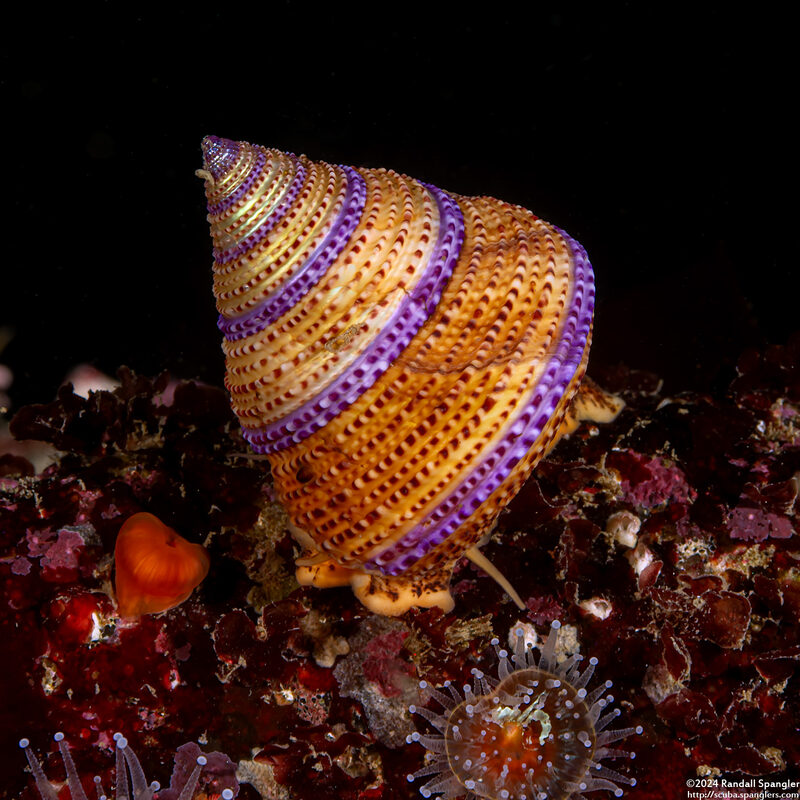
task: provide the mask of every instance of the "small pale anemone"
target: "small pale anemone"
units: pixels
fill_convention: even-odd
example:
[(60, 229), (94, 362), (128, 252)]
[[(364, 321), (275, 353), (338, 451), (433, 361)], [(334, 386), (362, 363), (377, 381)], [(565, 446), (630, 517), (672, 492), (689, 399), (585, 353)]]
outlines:
[(595, 657), (581, 673), (582, 656), (576, 653), (558, 665), (555, 655), (560, 623), (555, 621), (537, 660), (520, 627), (515, 630), (516, 640), (513, 656), (499, 647), (499, 639), (492, 640), (499, 660), (496, 680), (473, 668), (474, 686), (464, 685), (463, 696), (450, 682), (446, 682), (447, 694), (422, 681), (419, 686), (444, 708), (440, 714), (423, 707), (410, 706), (410, 711), (428, 720), (442, 735), (414, 732), (406, 741), (421, 743), (431, 753), (427, 765), (407, 778), (411, 782), (423, 776), (434, 775), (419, 791), (425, 799), (437, 793), (444, 800), (460, 797), (500, 800), (586, 800), (583, 793), (606, 789), (619, 798), (624, 793), (618, 784), (635, 785), (635, 780), (601, 765), (602, 758), (635, 758), (635, 753), (609, 748), (609, 744), (641, 731), (642, 727), (608, 730), (608, 726), (621, 713), (619, 709), (607, 710), (614, 698), (604, 693), (612, 686), (611, 680), (589, 692), (586, 688), (598, 663)]
[[(140, 762), (125, 738), (121, 733), (116, 733), (113, 737), (116, 743), (116, 763), (115, 768), (116, 800), (153, 800), (154, 794), (161, 788), (159, 782), (148, 783)], [(83, 788), (63, 733), (58, 732), (54, 737), (58, 745), (65, 769), (68, 786), (72, 800), (89, 800)], [(27, 739), (23, 737), (18, 744), (25, 751), (36, 786), (42, 800), (58, 800), (58, 793), (46, 776)], [(203, 768), (207, 762), (206, 756), (200, 755), (192, 772), (179, 795), (178, 800), (191, 800), (198, 783)], [(98, 800), (110, 800), (103, 789), (100, 777), (95, 775), (94, 781)], [(231, 800), (234, 796), (232, 790), (226, 789), (221, 792), (221, 800)]]

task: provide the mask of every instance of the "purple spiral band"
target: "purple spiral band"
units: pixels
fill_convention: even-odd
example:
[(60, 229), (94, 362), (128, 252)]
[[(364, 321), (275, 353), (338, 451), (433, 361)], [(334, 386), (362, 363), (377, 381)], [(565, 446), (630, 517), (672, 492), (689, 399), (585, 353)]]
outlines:
[(346, 195), (339, 214), (323, 240), (296, 273), (286, 283), (282, 284), (261, 303), (243, 315), (233, 318), (219, 317), (218, 326), (228, 341), (237, 341), (258, 332), (276, 321), (294, 306), (324, 275), (344, 248), (357, 226), (366, 203), (366, 183), (356, 170), (349, 167), (342, 167), (347, 177)]
[(564, 238), (570, 248), (575, 267), (573, 290), (569, 311), (564, 322), (559, 343), (529, 402), (520, 408), (509, 424), (502, 438), (469, 472), (441, 503), (401, 539), (366, 562), (363, 568), (389, 575), (398, 575), (411, 566), (458, 529), (490, 496), (503, 482), (534, 445), (548, 422), (581, 363), (590, 332), (594, 305), (594, 283), (592, 269), (585, 250), (562, 230), (555, 228)]
[(204, 164), (216, 181), (231, 171), (238, 158), (240, 149), (239, 143), (213, 136), (204, 138), (203, 144)]
[(256, 452), (269, 453), (284, 449), (306, 438), (336, 417), (374, 384), (404, 349), (430, 316), (452, 274), (464, 240), (464, 221), (460, 208), (448, 194), (437, 188), (425, 185), (437, 201), (440, 219), (437, 241), (423, 275), (410, 292), (402, 300), (394, 314), (363, 352), (334, 380), (313, 398), (275, 422), (258, 429), (244, 429), (243, 434)]
[(242, 198), (246, 196), (256, 181), (261, 175), (266, 164), (267, 159), (267, 155), (266, 151), (261, 150), (257, 152), (254, 164), (249, 169), (248, 174), (244, 181), (233, 192), (218, 203), (208, 205), (208, 211), (211, 216), (217, 216), (226, 212)]
[(218, 264), (223, 265), (238, 258), (259, 245), (283, 218), (287, 211), (292, 208), (305, 181), (307, 172), (306, 166), (299, 162), (295, 162), (297, 168), (293, 179), (282, 195), (280, 202), (277, 206), (265, 214), (253, 232), (238, 241), (232, 247), (214, 248), (214, 256)]

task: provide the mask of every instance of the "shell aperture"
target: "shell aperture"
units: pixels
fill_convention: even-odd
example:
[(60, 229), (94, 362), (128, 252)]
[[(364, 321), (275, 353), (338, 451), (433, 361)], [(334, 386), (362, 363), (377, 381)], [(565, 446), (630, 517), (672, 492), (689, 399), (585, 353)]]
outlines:
[(411, 605), (453, 607), (447, 585), (455, 562), (491, 530), (499, 513), (554, 442), (586, 367), (595, 297), (592, 270), (584, 249), (565, 233), (522, 208), (487, 197), (465, 198), (387, 170), (336, 166), (245, 143), (210, 137), (203, 141), (205, 181), (214, 250), (214, 287), (226, 361), (226, 382), (245, 437), (256, 452), (268, 454), (277, 491), (306, 550), (298, 566), (298, 580), (320, 586), (350, 583), (361, 600), (379, 613), (401, 613)]

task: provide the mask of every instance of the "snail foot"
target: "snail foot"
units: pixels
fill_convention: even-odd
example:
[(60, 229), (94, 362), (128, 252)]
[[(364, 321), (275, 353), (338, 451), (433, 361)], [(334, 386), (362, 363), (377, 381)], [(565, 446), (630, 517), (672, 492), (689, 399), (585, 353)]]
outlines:
[(454, 600), (449, 590), (449, 573), (443, 576), (443, 580), (422, 578), (418, 575), (413, 578), (405, 578), (401, 576), (387, 576), (370, 574), (354, 570), (350, 583), (356, 597), (368, 608), (375, 613), (387, 616), (399, 616), (414, 607), (426, 608), (439, 607), (446, 614), (454, 608)]
[(323, 561), (315, 561), (315, 563), (306, 563), (312, 559), (297, 559), (296, 564), (296, 579), (301, 586), (307, 586), (312, 585), (318, 588), (333, 588), (350, 584), (354, 574), (358, 571), (340, 565), (331, 559), (327, 558)]
[(561, 436), (571, 434), (579, 427), (580, 423), (586, 421), (598, 423), (607, 423), (613, 421), (625, 406), (625, 401), (619, 396), (606, 391), (585, 375), (565, 415), (557, 434), (552, 443), (551, 449)]
[(303, 586), (313, 585), (318, 588), (329, 588), (350, 585), (359, 601), (374, 613), (389, 616), (399, 616), (414, 607), (440, 607), (446, 614), (455, 606), (449, 590), (449, 574), (434, 578), (422, 579), (418, 576), (410, 578), (370, 574), (358, 569), (347, 568), (329, 558), (322, 562), (308, 564), (311, 559), (302, 558), (296, 562), (296, 580)]

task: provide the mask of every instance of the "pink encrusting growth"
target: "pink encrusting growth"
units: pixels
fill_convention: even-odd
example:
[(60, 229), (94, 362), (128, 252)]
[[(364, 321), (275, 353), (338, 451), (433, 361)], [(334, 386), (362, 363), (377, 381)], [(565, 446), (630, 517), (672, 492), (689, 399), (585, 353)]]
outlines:
[[(138, 758), (129, 746), (126, 738), (120, 733), (116, 733), (113, 737), (116, 743), (115, 794), (116, 800), (153, 800), (154, 794), (161, 788), (159, 782), (148, 783)], [(58, 745), (65, 769), (71, 800), (88, 800), (63, 733), (57, 733), (54, 738)], [(58, 800), (58, 793), (45, 774), (27, 739), (23, 737), (18, 744), (25, 751), (36, 786), (42, 800)], [(177, 800), (192, 800), (202, 771), (208, 761), (204, 754), (197, 757), (195, 766), (179, 795)], [(94, 782), (98, 800), (110, 800), (103, 789), (100, 777), (96, 775)], [(220, 796), (221, 800), (233, 800), (234, 794), (232, 790), (224, 789)]]
[(618, 797), (624, 793), (618, 784), (635, 785), (635, 780), (601, 765), (602, 758), (635, 757), (631, 752), (608, 748), (609, 744), (641, 731), (642, 727), (608, 730), (608, 726), (621, 712), (617, 709), (605, 711), (614, 698), (604, 693), (612, 686), (610, 680), (589, 693), (586, 689), (598, 659), (590, 658), (588, 667), (580, 672), (581, 655), (575, 654), (558, 665), (555, 652), (561, 623), (554, 621), (537, 662), (530, 646), (526, 647), (522, 628), (515, 631), (517, 638), (513, 655), (499, 648), (499, 640), (493, 639), (499, 660), (497, 681), (473, 668), (474, 686), (464, 685), (462, 694), (448, 682), (448, 695), (421, 681), (420, 686), (444, 707), (441, 713), (413, 706), (409, 709), (429, 721), (442, 735), (414, 733), (407, 740), (421, 742), (434, 756), (430, 764), (407, 778), (411, 781), (433, 773), (433, 777), (419, 790), (426, 799), (437, 793), (441, 798), (482, 797), (494, 800), (558, 800), (583, 798), (586, 791), (610, 790)]

